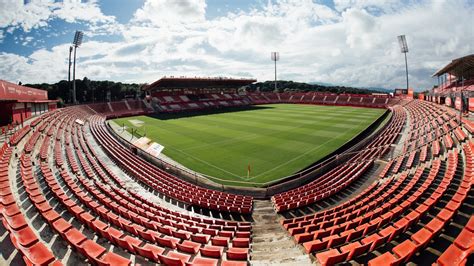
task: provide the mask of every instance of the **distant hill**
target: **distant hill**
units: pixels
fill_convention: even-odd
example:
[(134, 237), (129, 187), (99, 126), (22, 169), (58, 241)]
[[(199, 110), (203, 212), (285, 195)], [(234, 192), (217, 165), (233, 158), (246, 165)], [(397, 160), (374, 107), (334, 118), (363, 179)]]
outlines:
[[(390, 93), (394, 91), (392, 89), (388, 89), (379, 87), (369, 87), (365, 88), (357, 87), (351, 87), (354, 88), (361, 89), (365, 89), (377, 92), (379, 92)], [(320, 82), (309, 82), (308, 84), (325, 86), (326, 87), (335, 87), (340, 86), (335, 84), (330, 83)]]
[(365, 89), (376, 91), (380, 91), (386, 93), (393, 93), (394, 90), (393, 89), (389, 89), (376, 87), (369, 87)]
[(335, 84), (323, 82), (308, 82), (308, 84), (315, 85), (319, 85), (329, 87), (334, 86), (338, 86)]
[[(342, 93), (366, 94), (377, 93), (388, 93), (392, 91), (380, 88), (362, 88), (334, 85), (327, 83), (318, 82), (306, 83), (281, 80), (277, 82), (278, 92), (292, 91), (307, 92), (319, 92)], [(259, 82), (249, 85), (248, 88), (249, 91), (258, 91), (267, 92), (274, 91), (274, 81), (266, 81), (264, 82)]]

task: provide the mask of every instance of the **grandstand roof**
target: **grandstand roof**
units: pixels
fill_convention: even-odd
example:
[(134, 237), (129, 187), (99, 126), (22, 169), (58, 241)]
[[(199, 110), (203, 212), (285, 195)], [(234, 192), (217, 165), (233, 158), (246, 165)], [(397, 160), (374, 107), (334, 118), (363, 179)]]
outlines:
[(236, 88), (248, 85), (256, 82), (256, 79), (244, 79), (246, 78), (238, 79), (222, 77), (212, 77), (206, 78), (196, 77), (192, 78), (184, 77), (164, 77), (145, 87), (145, 90), (164, 89), (181, 89), (204, 88)]
[(32, 102), (37, 103), (52, 102), (56, 102), (56, 100), (48, 100), (48, 95), (47, 91), (28, 87), (15, 84), (4, 80), (0, 80), (0, 98), (2, 101), (21, 102)]
[(466, 78), (474, 76), (474, 54), (473, 54), (455, 59), (451, 62), (433, 74), (433, 77), (438, 76), (440, 76), (447, 73), (451, 74), (457, 77), (462, 77), (462, 76)]

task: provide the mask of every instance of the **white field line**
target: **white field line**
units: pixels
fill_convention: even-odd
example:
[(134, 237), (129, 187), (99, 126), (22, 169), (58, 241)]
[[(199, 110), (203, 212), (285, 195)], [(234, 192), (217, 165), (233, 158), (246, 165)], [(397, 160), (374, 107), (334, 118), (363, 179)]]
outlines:
[[(242, 179), (242, 177), (219, 167), (201, 159), (187, 153), (179, 149), (169, 146), (166, 147), (169, 149), (171, 149), (179, 152), (186, 155), (186, 156), (194, 158), (194, 159), (203, 163), (207, 165), (234, 176)], [(165, 128), (160, 128), (163, 130), (174, 133), (174, 132)]]
[(229, 174), (235, 177), (241, 178), (242, 179), (246, 179), (240, 176), (228, 171), (217, 166), (201, 159), (196, 157), (181, 150), (175, 148), (169, 147), (169, 148), (184, 154), (189, 157), (191, 157), (198, 161), (199, 161), (207, 165), (217, 169), (221, 171)]
[(250, 134), (243, 135), (238, 137), (227, 139), (217, 141), (203, 144), (201, 144), (187, 148), (181, 150), (184, 151), (186, 151), (203, 148), (210, 146), (214, 146), (217, 144), (224, 144), (231, 143), (242, 140), (249, 140), (254, 139), (261, 136), (254, 133), (248, 133)]

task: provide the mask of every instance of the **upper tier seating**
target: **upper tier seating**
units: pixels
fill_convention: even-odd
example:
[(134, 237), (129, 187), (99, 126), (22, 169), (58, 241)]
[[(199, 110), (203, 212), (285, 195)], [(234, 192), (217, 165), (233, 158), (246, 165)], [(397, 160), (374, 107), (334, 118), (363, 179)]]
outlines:
[(379, 95), (338, 94), (328, 93), (310, 93), (312, 92), (304, 93), (285, 92), (283, 93), (260, 93), (255, 92), (246, 94), (253, 104), (285, 103), (321, 104), (332, 105), (343, 105), (367, 107), (384, 108), (395, 105), (398, 101), (393, 100), (387, 96)]
[(165, 92), (159, 92), (151, 94), (158, 104), (158, 108), (160, 112), (169, 113), (173, 113), (185, 111), (194, 111), (212, 108), (231, 107), (246, 106), (250, 104), (250, 103), (246, 96), (239, 95), (234, 93), (227, 93), (219, 94), (215, 93), (205, 94), (185, 94), (175, 93), (173, 94)]

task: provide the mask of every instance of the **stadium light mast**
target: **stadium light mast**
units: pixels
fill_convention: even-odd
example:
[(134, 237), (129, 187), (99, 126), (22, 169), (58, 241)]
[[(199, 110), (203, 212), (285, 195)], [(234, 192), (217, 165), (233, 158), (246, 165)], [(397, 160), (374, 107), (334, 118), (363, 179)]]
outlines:
[(275, 87), (275, 92), (277, 92), (277, 70), (276, 63), (279, 59), (279, 52), (271, 52), (271, 60), (274, 61), (274, 65), (275, 81), (274, 85)]
[(68, 68), (68, 90), (69, 88), (68, 95), (69, 95), (68, 99), (70, 102), (71, 98), (71, 92), (72, 92), (70, 79), (71, 75), (71, 66), (72, 64), (71, 59), (71, 55), (73, 50), (73, 46), (71, 46), (69, 47), (69, 51)]
[(402, 53), (404, 53), (405, 58), (406, 74), (406, 84), (407, 82), (406, 88), (408, 92), (409, 87), (408, 70), (407, 62), (407, 58), (408, 48), (405, 35), (400, 35), (399, 37), (398, 35), (398, 40), (400, 48)]
[(73, 42), (74, 50), (74, 54), (73, 73), (73, 104), (77, 104), (76, 95), (75, 75), (76, 57), (76, 51), (78, 47), (82, 44), (83, 34), (83, 32), (81, 31), (76, 31), (75, 34)]

